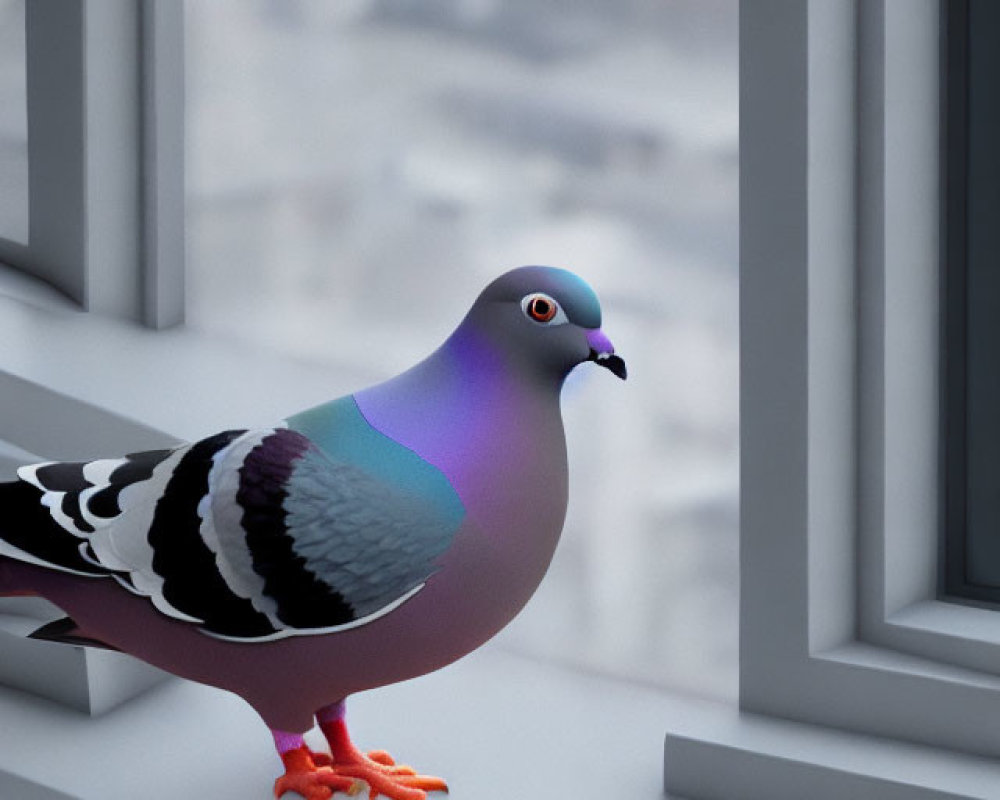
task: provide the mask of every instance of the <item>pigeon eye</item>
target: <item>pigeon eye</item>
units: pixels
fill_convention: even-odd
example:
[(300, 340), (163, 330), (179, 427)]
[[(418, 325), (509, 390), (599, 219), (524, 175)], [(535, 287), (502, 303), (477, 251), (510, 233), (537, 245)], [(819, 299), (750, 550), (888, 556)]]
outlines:
[(550, 301), (544, 297), (536, 296), (529, 301), (528, 306), (528, 312), (531, 317), (537, 321), (542, 322), (547, 322), (555, 316), (556, 306)]
[(536, 293), (526, 296), (522, 301), (522, 309), (526, 316), (538, 323), (547, 325), (560, 324), (568, 321), (565, 314), (553, 298), (543, 293)]

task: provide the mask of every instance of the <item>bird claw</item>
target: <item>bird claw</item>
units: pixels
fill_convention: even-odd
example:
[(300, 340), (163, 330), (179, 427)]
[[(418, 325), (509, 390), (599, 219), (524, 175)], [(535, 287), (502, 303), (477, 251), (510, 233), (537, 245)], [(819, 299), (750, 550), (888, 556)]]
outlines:
[(385, 750), (376, 750), (367, 752), (367, 757), (377, 763), (386, 766), (395, 766), (396, 763), (393, 757)]
[(335, 792), (343, 792), (354, 797), (365, 787), (361, 780), (338, 774), (329, 766), (319, 766), (313, 761), (312, 754), (305, 748), (299, 748), (281, 755), (287, 772), (276, 780), (274, 788), (275, 798), (281, 798), (286, 792), (296, 792), (307, 800), (329, 800)]
[(338, 775), (328, 768), (318, 768), (314, 772), (304, 774), (284, 775), (276, 781), (274, 791), (276, 798), (280, 798), (288, 792), (296, 792), (306, 800), (330, 800), (336, 792), (342, 792), (352, 797), (358, 795), (365, 787), (364, 781), (356, 780), (344, 780), (344, 776)]
[(312, 760), (319, 770), (329, 770), (331, 774), (346, 780), (360, 781), (367, 785), (369, 800), (382, 796), (391, 800), (426, 800), (427, 792), (433, 791), (448, 792), (447, 783), (440, 778), (418, 774), (415, 769), (407, 765), (398, 765), (389, 753), (378, 750), (363, 754), (355, 751), (356, 755), (349, 761), (335, 761), (330, 754), (310, 752)]
[(408, 765), (398, 765), (394, 759), (387, 751), (381, 750), (376, 750), (367, 752), (367, 758), (373, 762), (385, 768), (389, 774), (400, 776), (415, 776), (418, 774), (414, 768)]
[[(418, 774), (413, 767), (406, 765), (398, 765), (393, 758), (387, 751), (381, 750), (376, 750), (367, 752), (367, 758), (376, 764), (389, 768), (389, 772), (394, 775), (414, 776)], [(333, 757), (329, 754), (322, 752), (311, 751), (312, 758), (316, 766), (331, 767), (335, 764)]]

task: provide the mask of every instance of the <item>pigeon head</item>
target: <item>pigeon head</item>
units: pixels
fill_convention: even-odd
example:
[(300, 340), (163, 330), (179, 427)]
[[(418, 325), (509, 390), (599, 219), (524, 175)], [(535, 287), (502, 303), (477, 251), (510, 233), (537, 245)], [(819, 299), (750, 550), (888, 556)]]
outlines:
[(577, 364), (592, 361), (608, 369), (622, 380), (626, 378), (626, 366), (601, 328), (601, 309), (597, 296), (588, 284), (572, 272), (548, 266), (526, 266), (505, 273), (488, 285), (479, 296), (463, 323), (474, 326), (489, 337), (511, 361), (522, 365), (529, 370), (554, 376), (561, 381)]

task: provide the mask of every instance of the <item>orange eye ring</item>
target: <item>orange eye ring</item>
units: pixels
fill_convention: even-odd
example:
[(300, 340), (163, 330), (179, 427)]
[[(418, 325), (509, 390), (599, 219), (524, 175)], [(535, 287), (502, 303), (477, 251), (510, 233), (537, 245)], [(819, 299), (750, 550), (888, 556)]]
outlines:
[(528, 301), (526, 309), (527, 314), (533, 319), (538, 322), (545, 323), (550, 321), (556, 316), (557, 310), (557, 306), (554, 301), (543, 295), (536, 295)]

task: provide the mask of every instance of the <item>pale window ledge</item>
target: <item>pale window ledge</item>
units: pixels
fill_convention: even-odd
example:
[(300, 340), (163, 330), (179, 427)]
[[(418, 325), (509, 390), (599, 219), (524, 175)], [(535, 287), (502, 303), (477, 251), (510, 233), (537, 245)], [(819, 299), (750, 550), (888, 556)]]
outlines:
[(129, 322), (81, 312), (56, 292), (7, 268), (0, 271), (0, 393), (0, 438), (26, 451), (50, 458), (80, 458), (114, 456), (179, 440), (190, 441), (225, 429), (270, 425), (292, 413), (357, 389), (381, 375), (360, 372), (357, 366), (307, 363), (182, 328), (156, 332)]
[(59, 310), (69, 312), (79, 311), (80, 307), (67, 296), (47, 283), (0, 262), (0, 297), (13, 299), (40, 310)]
[[(348, 718), (353, 736), (362, 748), (383, 748), (427, 773), (442, 775), (449, 781), (451, 800), (508, 800), (512, 797), (591, 798), (662, 800), (662, 726), (664, 718), (689, 720), (713, 705), (658, 691), (590, 676), (507, 654), (489, 645), (448, 668), (416, 680), (357, 695), (349, 701)], [(92, 800), (208, 798), (212, 800), (267, 800), (280, 767), (267, 729), (248, 705), (231, 694), (188, 682), (171, 681), (96, 721), (13, 690), (0, 688), (0, 796), (46, 800)]]
[(681, 724), (670, 722), (664, 770), (670, 789), (696, 800), (926, 800), (978, 800), (995, 797), (1000, 781), (1000, 765), (995, 760), (785, 720), (773, 716), (742, 713), (731, 707), (705, 705)]
[(86, 715), (100, 715), (132, 699), (168, 678), (167, 674), (125, 655), (112, 651), (63, 645), (28, 639), (28, 635), (46, 622), (61, 618), (64, 614), (39, 598), (0, 598), (0, 686), (16, 688), (53, 700)]

